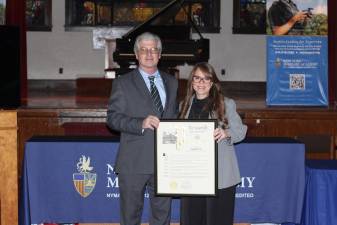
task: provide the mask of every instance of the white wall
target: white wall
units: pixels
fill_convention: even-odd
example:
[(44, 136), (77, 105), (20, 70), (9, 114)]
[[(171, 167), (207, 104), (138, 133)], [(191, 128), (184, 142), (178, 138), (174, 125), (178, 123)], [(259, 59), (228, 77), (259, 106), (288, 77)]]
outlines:
[[(97, 50), (93, 49), (92, 38), (92, 31), (64, 31), (65, 17), (65, 0), (59, 0), (57, 1), (52, 1), (52, 32), (27, 32), (27, 45), (28, 79), (75, 79), (82, 76), (100, 77), (104, 76), (104, 50)], [(222, 29), (220, 34), (204, 34), (205, 37), (210, 39), (210, 62), (215, 68), (221, 80), (236, 81), (266, 81), (265, 70), (265, 35), (232, 35), (232, 15), (233, 9), (232, 0), (221, 0), (221, 25)], [(184, 66), (180, 68), (180, 73), (182, 78), (186, 77), (191, 67)], [(226, 70), (225, 77), (220, 74), (221, 68)], [(63, 67), (63, 74), (59, 74), (59, 67)]]

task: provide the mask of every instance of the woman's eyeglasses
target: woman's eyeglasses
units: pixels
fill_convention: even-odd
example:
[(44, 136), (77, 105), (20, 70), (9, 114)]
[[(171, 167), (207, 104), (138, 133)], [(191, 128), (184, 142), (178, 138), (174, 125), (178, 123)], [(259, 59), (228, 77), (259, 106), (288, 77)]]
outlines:
[(193, 82), (200, 83), (202, 81), (205, 83), (210, 83), (212, 79), (210, 78), (212, 77), (209, 77), (205, 76), (207, 77), (202, 77), (195, 75), (194, 74), (192, 78)]

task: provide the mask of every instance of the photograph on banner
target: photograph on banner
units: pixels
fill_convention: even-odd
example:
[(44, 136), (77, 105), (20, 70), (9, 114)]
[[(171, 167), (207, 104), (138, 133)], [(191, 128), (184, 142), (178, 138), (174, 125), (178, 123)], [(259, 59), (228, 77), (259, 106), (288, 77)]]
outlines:
[(267, 28), (266, 33), (270, 35), (328, 35), (327, 0), (267, 0), (266, 9), (267, 7), (267, 14), (266, 18), (267, 22)]
[(0, 25), (5, 25), (5, 16), (6, 12), (5, 14), (6, 10), (6, 0), (0, 0)]
[(324, 106), (328, 105), (328, 61), (327, 36), (267, 36), (267, 100), (266, 98), (267, 105), (291, 105), (314, 106)]

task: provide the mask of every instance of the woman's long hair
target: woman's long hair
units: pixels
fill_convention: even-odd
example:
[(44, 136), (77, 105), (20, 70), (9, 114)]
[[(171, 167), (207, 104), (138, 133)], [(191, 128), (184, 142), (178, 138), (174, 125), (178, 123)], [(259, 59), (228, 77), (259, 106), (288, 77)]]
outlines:
[(209, 100), (205, 107), (207, 107), (203, 110), (209, 110), (212, 117), (217, 119), (227, 125), (227, 121), (225, 115), (224, 96), (222, 92), (219, 80), (217, 77), (213, 67), (209, 63), (203, 62), (195, 65), (190, 73), (188, 80), (187, 87), (187, 92), (185, 97), (181, 105), (180, 109), (179, 118), (186, 118), (187, 111), (190, 107), (191, 101), (195, 93), (192, 84), (193, 80), (192, 80), (196, 70), (198, 69), (206, 76), (211, 78), (212, 85), (209, 94)]

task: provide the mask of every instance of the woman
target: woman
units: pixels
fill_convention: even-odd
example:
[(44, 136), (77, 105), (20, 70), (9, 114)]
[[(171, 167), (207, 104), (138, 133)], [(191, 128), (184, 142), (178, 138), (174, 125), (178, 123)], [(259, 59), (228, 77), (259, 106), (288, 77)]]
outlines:
[(186, 197), (181, 199), (181, 225), (233, 225), (234, 204), (236, 186), (240, 181), (240, 176), (236, 157), (233, 144), (244, 139), (247, 130), (246, 126), (242, 124), (242, 120), (236, 111), (236, 106), (233, 100), (225, 97), (222, 93), (219, 81), (212, 66), (207, 63), (199, 63), (194, 66), (189, 77), (186, 96), (181, 105), (179, 118), (186, 119), (217, 119), (219, 126), (214, 131), (214, 138), (218, 144), (218, 197)]

